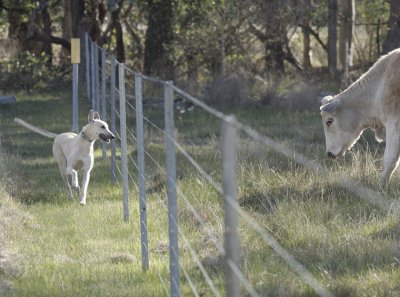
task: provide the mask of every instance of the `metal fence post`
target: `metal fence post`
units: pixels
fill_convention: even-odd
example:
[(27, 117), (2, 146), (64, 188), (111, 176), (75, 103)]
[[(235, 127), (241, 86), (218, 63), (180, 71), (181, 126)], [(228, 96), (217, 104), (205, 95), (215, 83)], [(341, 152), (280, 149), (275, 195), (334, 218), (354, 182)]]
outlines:
[(96, 50), (95, 49), (96, 45), (94, 41), (90, 41), (90, 47), (91, 65), (91, 96), (90, 100), (91, 104), (91, 108), (94, 110), (96, 110), (95, 105), (95, 99), (96, 101), (95, 95), (96, 97), (95, 90), (95, 54)]
[[(110, 109), (111, 115), (111, 131), (115, 136), (116, 134), (116, 109), (115, 105), (116, 91), (116, 66), (115, 59), (112, 55), (111, 60), (111, 76), (110, 97), (111, 105)], [(115, 185), (116, 181), (116, 145), (115, 140), (111, 140), (111, 172), (112, 184)]]
[(138, 170), (139, 199), (140, 211), (140, 220), (141, 240), (142, 262), (142, 266), (143, 270), (147, 270), (149, 267), (148, 250), (147, 227), (147, 216), (146, 193), (145, 168), (144, 149), (144, 140), (143, 117), (142, 92), (142, 79), (141, 75), (135, 74), (135, 90), (136, 112), (137, 148)]
[[(103, 48), (101, 48), (101, 86), (102, 84), (101, 91), (101, 116), (104, 121), (107, 121), (106, 116), (107, 116), (106, 109), (106, 50)], [(106, 160), (106, 152), (107, 144), (103, 142), (102, 149), (102, 155), (103, 161)]]
[(95, 111), (101, 112), (100, 111), (100, 105), (99, 88), (100, 84), (99, 83), (99, 56), (98, 51), (99, 47), (96, 42), (94, 47), (95, 51), (94, 55), (95, 63), (95, 104)]
[(164, 100), (165, 132), (167, 172), (167, 183), (168, 205), (169, 229), (170, 259), (170, 287), (172, 297), (176, 297), (180, 296), (179, 258), (178, 245), (178, 219), (177, 212), (176, 189), (176, 165), (175, 146), (174, 141), (175, 137), (174, 116), (174, 107), (172, 83), (170, 81), (164, 83)]
[(88, 32), (85, 32), (85, 57), (86, 75), (86, 85), (87, 99), (90, 104), (91, 100), (91, 96), (90, 91), (91, 86), (90, 75), (90, 57), (89, 40), (89, 36)]
[(76, 133), (78, 133), (78, 77), (79, 73), (80, 53), (80, 39), (78, 38), (71, 38), (71, 51), (72, 75), (72, 91), (73, 95), (72, 114), (72, 120), (73, 124), (72, 131)]
[(73, 76), (72, 90), (73, 96), (73, 116), (72, 114), (73, 120), (73, 127), (72, 131), (76, 133), (78, 133), (78, 78), (79, 68), (79, 64), (72, 64)]
[(240, 264), (238, 231), (238, 226), (237, 209), (238, 205), (237, 200), (237, 183), (236, 179), (237, 157), (237, 141), (236, 120), (234, 116), (230, 116), (225, 120), (223, 121), (221, 130), (222, 138), (221, 144), (222, 154), (223, 180), (224, 206), (224, 248), (225, 250), (224, 261), (226, 297), (240, 297), (240, 281), (238, 277), (234, 272), (234, 268), (238, 268)]
[(128, 184), (129, 178), (127, 154), (127, 137), (126, 132), (127, 134), (126, 123), (126, 108), (125, 87), (124, 64), (120, 62), (119, 67), (119, 84), (120, 118), (120, 126), (121, 148), (122, 173), (123, 193), (123, 208), (124, 220), (126, 223), (129, 219), (129, 206), (128, 202), (129, 198), (129, 189)]

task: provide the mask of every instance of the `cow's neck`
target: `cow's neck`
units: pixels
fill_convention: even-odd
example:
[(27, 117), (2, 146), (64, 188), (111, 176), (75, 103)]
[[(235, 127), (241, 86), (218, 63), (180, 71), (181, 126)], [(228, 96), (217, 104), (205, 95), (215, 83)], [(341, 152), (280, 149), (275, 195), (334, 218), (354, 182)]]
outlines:
[(352, 109), (357, 112), (360, 120), (363, 126), (369, 126), (369, 122), (373, 121), (375, 108), (374, 105), (375, 93), (378, 88), (378, 84), (379, 80), (375, 80), (369, 81), (365, 79), (363, 80), (359, 80), (355, 82), (349, 87), (337, 96), (340, 100), (344, 106)]
[(381, 59), (371, 67), (368, 71), (341, 93), (338, 96), (344, 104), (349, 104), (355, 107), (358, 107), (363, 110), (368, 111), (373, 110), (377, 93), (380, 89), (382, 82), (383, 73), (384, 73), (386, 69), (386, 65), (383, 59)]
[(362, 81), (357, 81), (354, 83), (345, 90), (338, 95), (338, 98), (345, 104), (356, 105), (354, 106), (360, 105), (365, 106), (371, 103), (370, 101), (372, 100), (373, 96), (373, 84), (369, 84), (369, 85), (366, 84)]

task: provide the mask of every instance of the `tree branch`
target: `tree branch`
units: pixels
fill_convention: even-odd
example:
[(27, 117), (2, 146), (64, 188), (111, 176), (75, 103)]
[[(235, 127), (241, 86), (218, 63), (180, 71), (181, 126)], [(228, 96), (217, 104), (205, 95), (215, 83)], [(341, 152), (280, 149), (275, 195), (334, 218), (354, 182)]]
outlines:
[(43, 42), (49, 42), (53, 44), (58, 44), (70, 52), (71, 43), (66, 40), (62, 38), (50, 35), (49, 37), (43, 34), (38, 32), (35, 32), (29, 36), (26, 40), (27, 41), (33, 40)]
[(316, 40), (326, 52), (328, 51), (327, 46), (321, 39), (318, 33), (311, 28), (310, 26), (306, 26), (303, 24), (299, 24), (299, 26), (309, 31), (309, 32)]
[(266, 34), (261, 31), (260, 29), (256, 28), (254, 24), (250, 22), (248, 22), (249, 28), (250, 28), (250, 32), (258, 38), (259, 40), (264, 41), (267, 39)]

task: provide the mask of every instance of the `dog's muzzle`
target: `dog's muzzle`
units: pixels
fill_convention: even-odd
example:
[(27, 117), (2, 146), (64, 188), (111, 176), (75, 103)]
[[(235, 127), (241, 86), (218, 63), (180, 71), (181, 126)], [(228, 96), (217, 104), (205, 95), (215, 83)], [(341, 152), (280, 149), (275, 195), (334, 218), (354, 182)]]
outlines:
[(100, 134), (99, 136), (102, 141), (109, 143), (111, 141), (109, 140), (115, 139), (115, 136), (112, 134), (107, 135), (103, 134)]

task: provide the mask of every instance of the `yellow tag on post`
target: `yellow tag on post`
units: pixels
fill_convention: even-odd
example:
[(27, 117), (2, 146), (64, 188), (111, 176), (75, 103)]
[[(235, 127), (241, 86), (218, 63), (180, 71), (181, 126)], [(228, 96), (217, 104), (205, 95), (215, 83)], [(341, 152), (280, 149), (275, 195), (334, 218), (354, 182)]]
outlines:
[(71, 41), (71, 63), (74, 64), (79, 64), (80, 62), (80, 39), (78, 38), (72, 38)]

